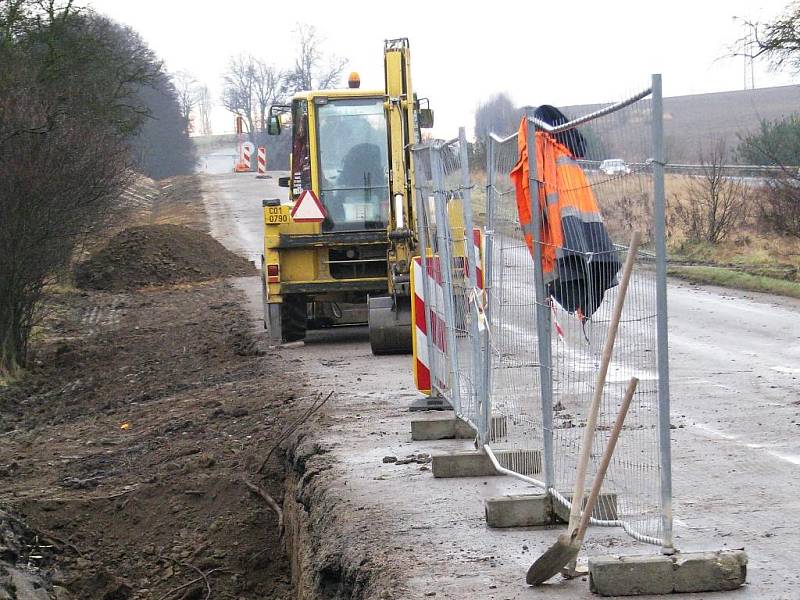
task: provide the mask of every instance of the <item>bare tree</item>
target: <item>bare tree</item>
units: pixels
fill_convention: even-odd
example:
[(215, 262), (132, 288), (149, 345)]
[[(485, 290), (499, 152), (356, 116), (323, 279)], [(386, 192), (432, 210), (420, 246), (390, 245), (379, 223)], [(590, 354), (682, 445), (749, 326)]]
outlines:
[(227, 71), (223, 77), (223, 93), (222, 100), (225, 108), (237, 115), (244, 118), (252, 141), (256, 141), (257, 133), (265, 131), (267, 113), (269, 106), (278, 100), (281, 94), (283, 77), (281, 72), (277, 68), (249, 55), (241, 55), (231, 59)]
[(200, 120), (200, 133), (204, 135), (209, 135), (212, 133), (211, 118), (211, 111), (213, 107), (213, 101), (208, 86), (205, 84), (199, 87), (198, 96), (198, 109)]
[(474, 128), (476, 137), (484, 139), (490, 132), (499, 135), (507, 135), (517, 130), (523, 113), (523, 109), (516, 107), (506, 93), (498, 93), (491, 96), (488, 100), (480, 102), (476, 108), (474, 118)]
[(750, 213), (750, 190), (744, 179), (727, 175), (724, 168), (728, 153), (724, 140), (717, 140), (707, 151), (701, 150), (699, 156), (702, 174), (690, 181), (684, 202), (678, 203), (674, 209), (675, 218), (681, 223), (690, 239), (716, 244), (724, 240), (733, 232), (744, 224)]
[(184, 123), (184, 129), (186, 133), (192, 133), (192, 113), (194, 109), (198, 104), (200, 100), (200, 87), (196, 78), (190, 73), (186, 71), (180, 71), (172, 74), (172, 81), (176, 91), (180, 113)]
[(262, 132), (266, 130), (266, 123), (267, 113), (269, 106), (278, 100), (282, 90), (283, 74), (277, 68), (262, 61), (255, 59), (254, 64), (255, 75), (253, 88), (254, 96), (254, 106), (257, 112), (257, 127)]
[(223, 89), (221, 101), (224, 107), (235, 115), (244, 119), (248, 132), (252, 138), (255, 134), (257, 117), (254, 109), (255, 87), (256, 74), (254, 64), (254, 59), (250, 56), (241, 55), (230, 58), (227, 70), (223, 76)]
[(286, 90), (291, 93), (303, 90), (322, 89), (327, 89), (335, 86), (341, 77), (348, 61), (332, 54), (326, 57), (323, 48), (325, 40), (313, 25), (298, 23), (295, 30), (297, 38), (297, 51), (294, 66), (286, 75), (285, 82)]

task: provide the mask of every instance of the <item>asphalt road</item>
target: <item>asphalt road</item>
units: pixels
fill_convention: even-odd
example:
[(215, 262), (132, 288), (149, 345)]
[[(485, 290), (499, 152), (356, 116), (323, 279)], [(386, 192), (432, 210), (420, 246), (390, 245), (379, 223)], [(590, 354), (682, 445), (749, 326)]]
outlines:
[[(673, 280), (669, 286), (671, 378), (674, 500), (676, 545), (681, 549), (745, 548), (749, 554), (748, 585), (742, 590), (713, 597), (773, 599), (800, 598), (800, 485), (800, 320), (800, 302), (766, 295), (695, 286)], [(543, 598), (543, 590), (529, 589), (522, 580), (527, 565), (555, 539), (552, 531), (491, 531), (483, 525), (482, 497), (532, 489), (505, 477), (455, 481), (437, 480), (415, 469), (386, 471), (382, 456), (470, 447), (461, 442), (410, 443), (408, 404), (415, 396), (408, 356), (372, 357), (365, 329), (356, 327), (311, 333), (304, 347), (288, 351), (321, 388), (341, 391), (329, 433), (354, 501), (389, 511), (394, 519), (387, 521), (395, 547), (391, 559), (405, 568), (410, 598), (436, 591), (436, 598)], [(214, 235), (232, 250), (255, 260), (260, 255), (262, 236), (261, 199), (285, 195), (277, 185), (277, 172), (269, 179), (230, 174), (205, 176), (205, 201)], [(654, 548), (632, 543), (620, 529), (605, 529), (588, 532), (588, 553), (654, 552)], [(592, 598), (585, 585), (576, 581), (544, 588), (547, 598)], [(254, 322), (260, 317), (260, 293), (255, 280), (245, 285), (253, 300)]]

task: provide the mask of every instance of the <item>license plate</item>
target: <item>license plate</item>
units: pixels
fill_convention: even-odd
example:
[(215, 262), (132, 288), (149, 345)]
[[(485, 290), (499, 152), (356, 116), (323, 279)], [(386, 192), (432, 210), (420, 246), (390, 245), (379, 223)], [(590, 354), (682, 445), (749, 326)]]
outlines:
[(276, 206), (266, 207), (267, 209), (265, 216), (265, 223), (268, 225), (274, 225), (285, 224), (291, 222), (290, 211), (290, 207), (281, 205), (282, 206)]

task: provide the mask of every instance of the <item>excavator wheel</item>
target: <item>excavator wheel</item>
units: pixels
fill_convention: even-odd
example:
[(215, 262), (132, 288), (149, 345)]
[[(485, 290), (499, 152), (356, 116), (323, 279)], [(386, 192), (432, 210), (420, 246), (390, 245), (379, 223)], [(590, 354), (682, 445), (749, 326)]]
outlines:
[(307, 323), (307, 305), (305, 296), (299, 295), (285, 295), (281, 307), (281, 320), (282, 338), (284, 342), (289, 342), (298, 341), (304, 339), (306, 335)]
[(368, 301), (368, 315), (369, 335), (372, 353), (376, 355), (395, 354), (408, 354), (412, 352), (412, 332), (410, 299), (402, 297), (395, 299), (390, 296), (369, 296)]

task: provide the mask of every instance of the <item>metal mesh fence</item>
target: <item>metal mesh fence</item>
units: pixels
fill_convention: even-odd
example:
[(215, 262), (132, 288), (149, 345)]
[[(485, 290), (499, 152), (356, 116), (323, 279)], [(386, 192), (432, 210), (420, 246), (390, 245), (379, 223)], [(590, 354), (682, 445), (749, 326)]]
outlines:
[[(422, 143), (414, 147), (416, 204), (422, 269), (421, 285), (425, 299), (426, 357), (431, 373), (432, 392), (448, 398), (458, 415), (475, 426), (480, 441), (500, 470), (541, 486), (566, 507), (578, 480), (577, 465), (596, 388), (600, 393), (597, 427), (593, 432), (587, 483), (593, 477), (629, 380), (635, 376), (639, 383), (608, 473), (594, 523), (623, 526), (635, 539), (672, 547), (663, 175), (660, 78), (654, 77), (652, 88), (589, 115), (564, 115), (551, 107), (528, 112), (519, 133), (504, 139), (491, 135), (487, 145), (486, 189), (473, 197), (463, 128), (457, 140)], [(611, 323), (628, 242), (634, 230), (643, 233), (644, 245), (636, 255), (607, 376), (600, 382), (602, 354)], [(484, 257), (480, 256), (481, 242), (473, 233), (473, 201), (485, 221)]]
[(414, 149), (416, 205), (416, 213), (422, 270), (421, 281), (416, 281), (415, 285), (421, 288), (425, 299), (424, 317), (426, 329), (426, 337), (423, 348), (417, 351), (424, 354), (425, 360), (430, 371), (431, 385), (431, 394), (435, 396), (440, 395), (448, 399), (457, 411), (459, 407), (458, 397), (453, 397), (451, 384), (453, 375), (452, 364), (447, 352), (449, 337), (446, 323), (448, 314), (445, 298), (443, 272), (441, 266), (440, 236), (437, 230), (437, 201), (435, 191), (441, 178), (439, 157), (432, 144), (421, 144)]
[[(666, 360), (666, 313), (659, 316), (659, 294), (665, 294), (663, 259), (663, 230), (657, 231), (654, 172), (661, 168), (658, 140), (653, 137), (654, 114), (660, 119), (660, 97), (654, 113), (649, 89), (612, 109), (588, 116), (567, 115), (577, 126), (552, 129), (562, 123), (529, 119), (526, 132), (531, 159), (520, 160), (518, 134), (505, 139), (490, 137), (487, 157), (486, 232), (488, 342), (487, 347), (487, 388), (493, 418), (504, 423), (488, 447), (503, 468), (546, 486), (557, 499), (567, 506), (575, 480), (576, 466), (617, 289), (618, 278), (632, 231), (642, 231), (646, 247), (637, 256), (602, 397), (588, 475), (592, 477), (629, 379), (635, 376), (640, 381), (604, 485), (605, 499), (595, 511), (599, 524), (620, 525), (638, 539), (671, 547), (671, 512), (669, 496), (668, 399)], [(521, 223), (516, 190), (508, 174), (516, 170), (517, 185), (527, 178), (530, 184), (531, 223)], [(535, 448), (543, 451), (542, 469), (530, 454)]]
[(493, 422), (502, 424), (496, 428), (490, 448), (509, 451), (495, 454), (502, 466), (521, 475), (536, 475), (541, 469), (541, 461), (532, 460), (534, 450), (541, 450), (543, 442), (543, 425), (540, 398), (540, 367), (535, 324), (534, 264), (526, 244), (517, 212), (514, 187), (508, 175), (518, 160), (518, 146), (517, 135), (502, 139), (492, 136), (488, 152), (486, 221), (485, 242), (486, 283), (486, 314), (488, 325), (486, 352), (488, 370), (486, 378)]
[[(438, 393), (450, 401), (459, 417), (469, 422), (480, 432), (486, 430), (480, 380), (483, 374), (480, 314), (483, 305), (478, 289), (479, 265), (479, 245), (473, 232), (471, 188), (467, 158), (467, 143), (462, 129), (459, 138), (447, 142), (435, 141), (418, 145), (413, 149), (417, 170), (415, 183), (420, 235), (420, 253), (426, 264), (422, 269), (430, 275), (425, 278), (426, 317), (440, 336), (439, 343), (430, 339), (428, 346), (431, 355), (432, 384)], [(432, 324), (439, 321), (442, 328)]]

